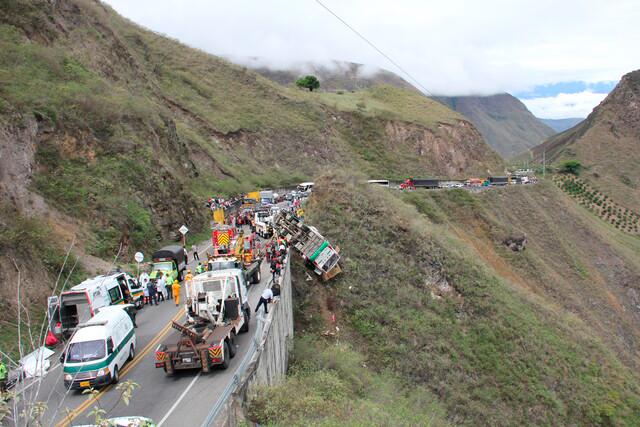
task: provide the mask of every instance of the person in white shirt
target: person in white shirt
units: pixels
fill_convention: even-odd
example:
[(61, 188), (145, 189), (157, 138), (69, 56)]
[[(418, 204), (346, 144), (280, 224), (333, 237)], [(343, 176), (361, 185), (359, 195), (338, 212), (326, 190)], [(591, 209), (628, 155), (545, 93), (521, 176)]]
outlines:
[(166, 288), (166, 280), (162, 272), (158, 272), (159, 276), (156, 283), (157, 285), (158, 298), (159, 300), (161, 296), (163, 301), (165, 301), (168, 297), (167, 291)]
[(143, 272), (139, 277), (139, 282), (141, 287), (142, 287), (144, 298), (144, 304), (148, 303), (149, 299), (149, 294), (148, 285), (150, 280), (149, 275), (145, 272)]
[(262, 304), (264, 307), (265, 314), (269, 314), (268, 313), (267, 303), (271, 301), (273, 297), (273, 293), (271, 289), (270, 288), (266, 288), (262, 293), (259, 301), (257, 306), (256, 307), (255, 312), (257, 312)]

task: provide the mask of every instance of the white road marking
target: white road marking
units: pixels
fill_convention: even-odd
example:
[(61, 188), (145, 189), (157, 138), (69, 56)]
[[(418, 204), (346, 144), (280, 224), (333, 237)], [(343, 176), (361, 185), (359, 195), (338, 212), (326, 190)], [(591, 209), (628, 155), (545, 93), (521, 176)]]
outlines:
[(173, 405), (157, 425), (157, 427), (161, 427), (177, 407), (201, 375), (200, 371), (193, 379), (186, 389), (183, 392)]

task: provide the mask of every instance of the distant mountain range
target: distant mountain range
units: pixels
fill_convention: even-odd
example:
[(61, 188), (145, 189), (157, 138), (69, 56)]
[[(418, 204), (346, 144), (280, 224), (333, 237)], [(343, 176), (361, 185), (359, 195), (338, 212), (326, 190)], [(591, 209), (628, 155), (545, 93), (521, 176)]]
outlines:
[(521, 101), (509, 94), (505, 93), (488, 96), (437, 97), (439, 100), (466, 117), (476, 126), (487, 142), (494, 150), (504, 158), (510, 158), (537, 145), (556, 133), (553, 129), (540, 121), (531, 113)]
[(575, 118), (553, 119), (546, 119), (538, 118), (541, 122), (553, 129), (555, 131), (559, 133), (569, 129), (573, 127), (584, 120), (584, 118)]

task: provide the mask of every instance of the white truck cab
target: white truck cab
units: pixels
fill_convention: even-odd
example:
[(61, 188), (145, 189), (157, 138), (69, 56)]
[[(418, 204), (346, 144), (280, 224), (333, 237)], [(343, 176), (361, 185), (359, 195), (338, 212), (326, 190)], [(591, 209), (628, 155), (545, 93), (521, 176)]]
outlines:
[(70, 389), (79, 389), (91, 387), (98, 387), (119, 382), (119, 372), (126, 362), (133, 359), (135, 355), (136, 339), (133, 323), (123, 306), (107, 306), (101, 308), (97, 314), (87, 322), (79, 324), (77, 330), (73, 335), (61, 356), (61, 360), (63, 367), (63, 377), (65, 388)]
[(274, 217), (270, 210), (260, 210), (255, 212), (255, 221), (256, 233), (262, 237), (266, 238), (270, 237), (273, 231), (273, 223)]
[(187, 321), (191, 323), (197, 318), (206, 319), (214, 325), (224, 323), (225, 319), (224, 313), (226, 306), (225, 301), (229, 299), (238, 299), (238, 312), (244, 314), (244, 321), (248, 324), (250, 313), (248, 298), (247, 286), (243, 271), (237, 268), (223, 270), (209, 271), (195, 276), (186, 286)]

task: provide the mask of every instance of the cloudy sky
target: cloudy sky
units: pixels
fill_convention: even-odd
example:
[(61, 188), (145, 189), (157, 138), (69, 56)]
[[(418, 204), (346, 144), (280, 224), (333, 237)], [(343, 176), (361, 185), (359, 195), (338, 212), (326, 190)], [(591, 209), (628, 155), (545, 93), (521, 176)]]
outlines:
[[(464, 0), (320, 0), (397, 62), (432, 93), (440, 95), (492, 94), (505, 91), (517, 95), (537, 116), (546, 118), (585, 117), (625, 73), (640, 68), (640, 2), (636, 0), (486, 0), (479, 2)], [(261, 57), (275, 68), (285, 68), (293, 62), (342, 60), (382, 67), (403, 75), (394, 66), (313, 0), (192, 0), (180, 2), (169, 0), (105, 0), (120, 13), (146, 27), (213, 54), (234, 58)]]

